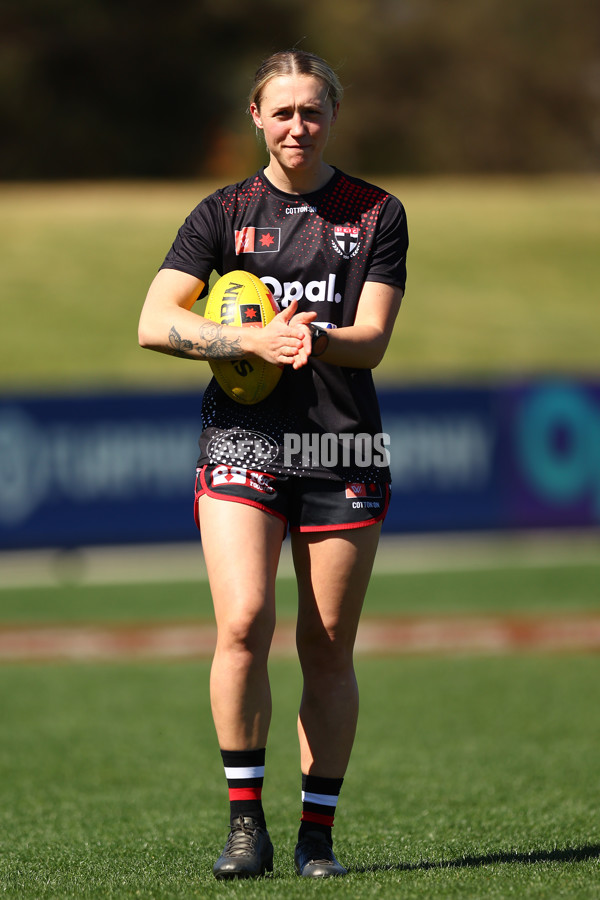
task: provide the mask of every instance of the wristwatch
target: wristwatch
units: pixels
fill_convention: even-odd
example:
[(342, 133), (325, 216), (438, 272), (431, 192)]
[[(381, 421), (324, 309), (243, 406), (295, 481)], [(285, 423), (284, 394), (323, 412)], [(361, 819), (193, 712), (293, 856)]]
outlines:
[(322, 328), (321, 326), (310, 323), (308, 327), (311, 333), (312, 343), (311, 356), (318, 357), (322, 355), (328, 347), (329, 341), (329, 335), (327, 329)]

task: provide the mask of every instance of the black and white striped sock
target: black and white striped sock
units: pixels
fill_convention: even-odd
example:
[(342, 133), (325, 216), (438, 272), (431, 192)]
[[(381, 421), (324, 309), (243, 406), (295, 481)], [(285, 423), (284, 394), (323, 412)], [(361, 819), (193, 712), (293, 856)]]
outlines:
[(221, 750), (222, 758), (229, 790), (230, 812), (231, 821), (240, 816), (250, 816), (258, 821), (262, 827), (266, 827), (264, 813), (262, 805), (262, 791), (265, 767), (265, 748), (256, 750), (240, 751), (231, 751)]
[(331, 844), (331, 830), (333, 826), (337, 803), (344, 778), (328, 778), (302, 774), (302, 810), (300, 830), (298, 835), (299, 841), (308, 831), (321, 831)]

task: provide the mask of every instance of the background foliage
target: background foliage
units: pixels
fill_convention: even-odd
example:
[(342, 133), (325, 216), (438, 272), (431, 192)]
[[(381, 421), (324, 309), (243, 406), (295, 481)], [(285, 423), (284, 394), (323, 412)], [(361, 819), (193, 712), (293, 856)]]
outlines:
[(149, 7), (133, 0), (4, 0), (0, 17), (0, 116), (6, 127), (0, 149), (0, 179), (223, 176), (244, 171), (260, 159), (260, 150), (245, 118), (245, 99), (256, 64), (271, 51), (296, 44), (325, 56), (337, 68), (347, 91), (344, 111), (336, 129), (335, 162), (343, 168), (372, 173), (597, 172), (600, 155), (600, 5), (587, 0), (478, 0), (286, 0), (218, 0), (177, 0)]

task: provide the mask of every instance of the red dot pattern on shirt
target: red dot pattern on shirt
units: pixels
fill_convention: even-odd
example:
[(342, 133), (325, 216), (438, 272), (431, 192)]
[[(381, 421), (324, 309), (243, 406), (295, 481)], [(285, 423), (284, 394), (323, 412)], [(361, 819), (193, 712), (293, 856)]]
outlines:
[[(340, 249), (335, 240), (335, 226), (347, 225), (359, 227), (358, 245), (352, 255), (362, 264), (372, 248), (372, 241), (382, 209), (389, 196), (385, 191), (373, 185), (349, 179), (342, 174), (330, 188), (306, 198), (302, 196), (280, 200), (279, 204), (273, 203), (274, 222), (281, 222), (282, 226), (293, 229), (294, 260), (302, 264), (315, 259), (315, 250), (321, 255), (323, 265), (330, 271), (335, 271), (346, 257), (340, 256)], [(223, 192), (222, 201), (224, 210), (231, 219), (238, 218), (242, 212), (247, 216), (260, 206), (266, 195), (271, 194), (272, 198), (278, 197), (257, 173), (252, 179), (230, 192)], [(361, 266), (352, 266), (347, 272), (347, 285), (357, 287)], [(285, 212), (291, 207), (313, 206), (317, 212), (291, 216)]]

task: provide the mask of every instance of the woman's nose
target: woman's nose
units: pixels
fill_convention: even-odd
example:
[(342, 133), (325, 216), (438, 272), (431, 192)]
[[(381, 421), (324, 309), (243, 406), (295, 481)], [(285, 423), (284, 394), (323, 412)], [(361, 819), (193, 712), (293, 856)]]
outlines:
[(298, 112), (294, 114), (292, 119), (291, 128), (292, 133), (297, 134), (302, 134), (305, 130), (305, 124), (302, 115)]

